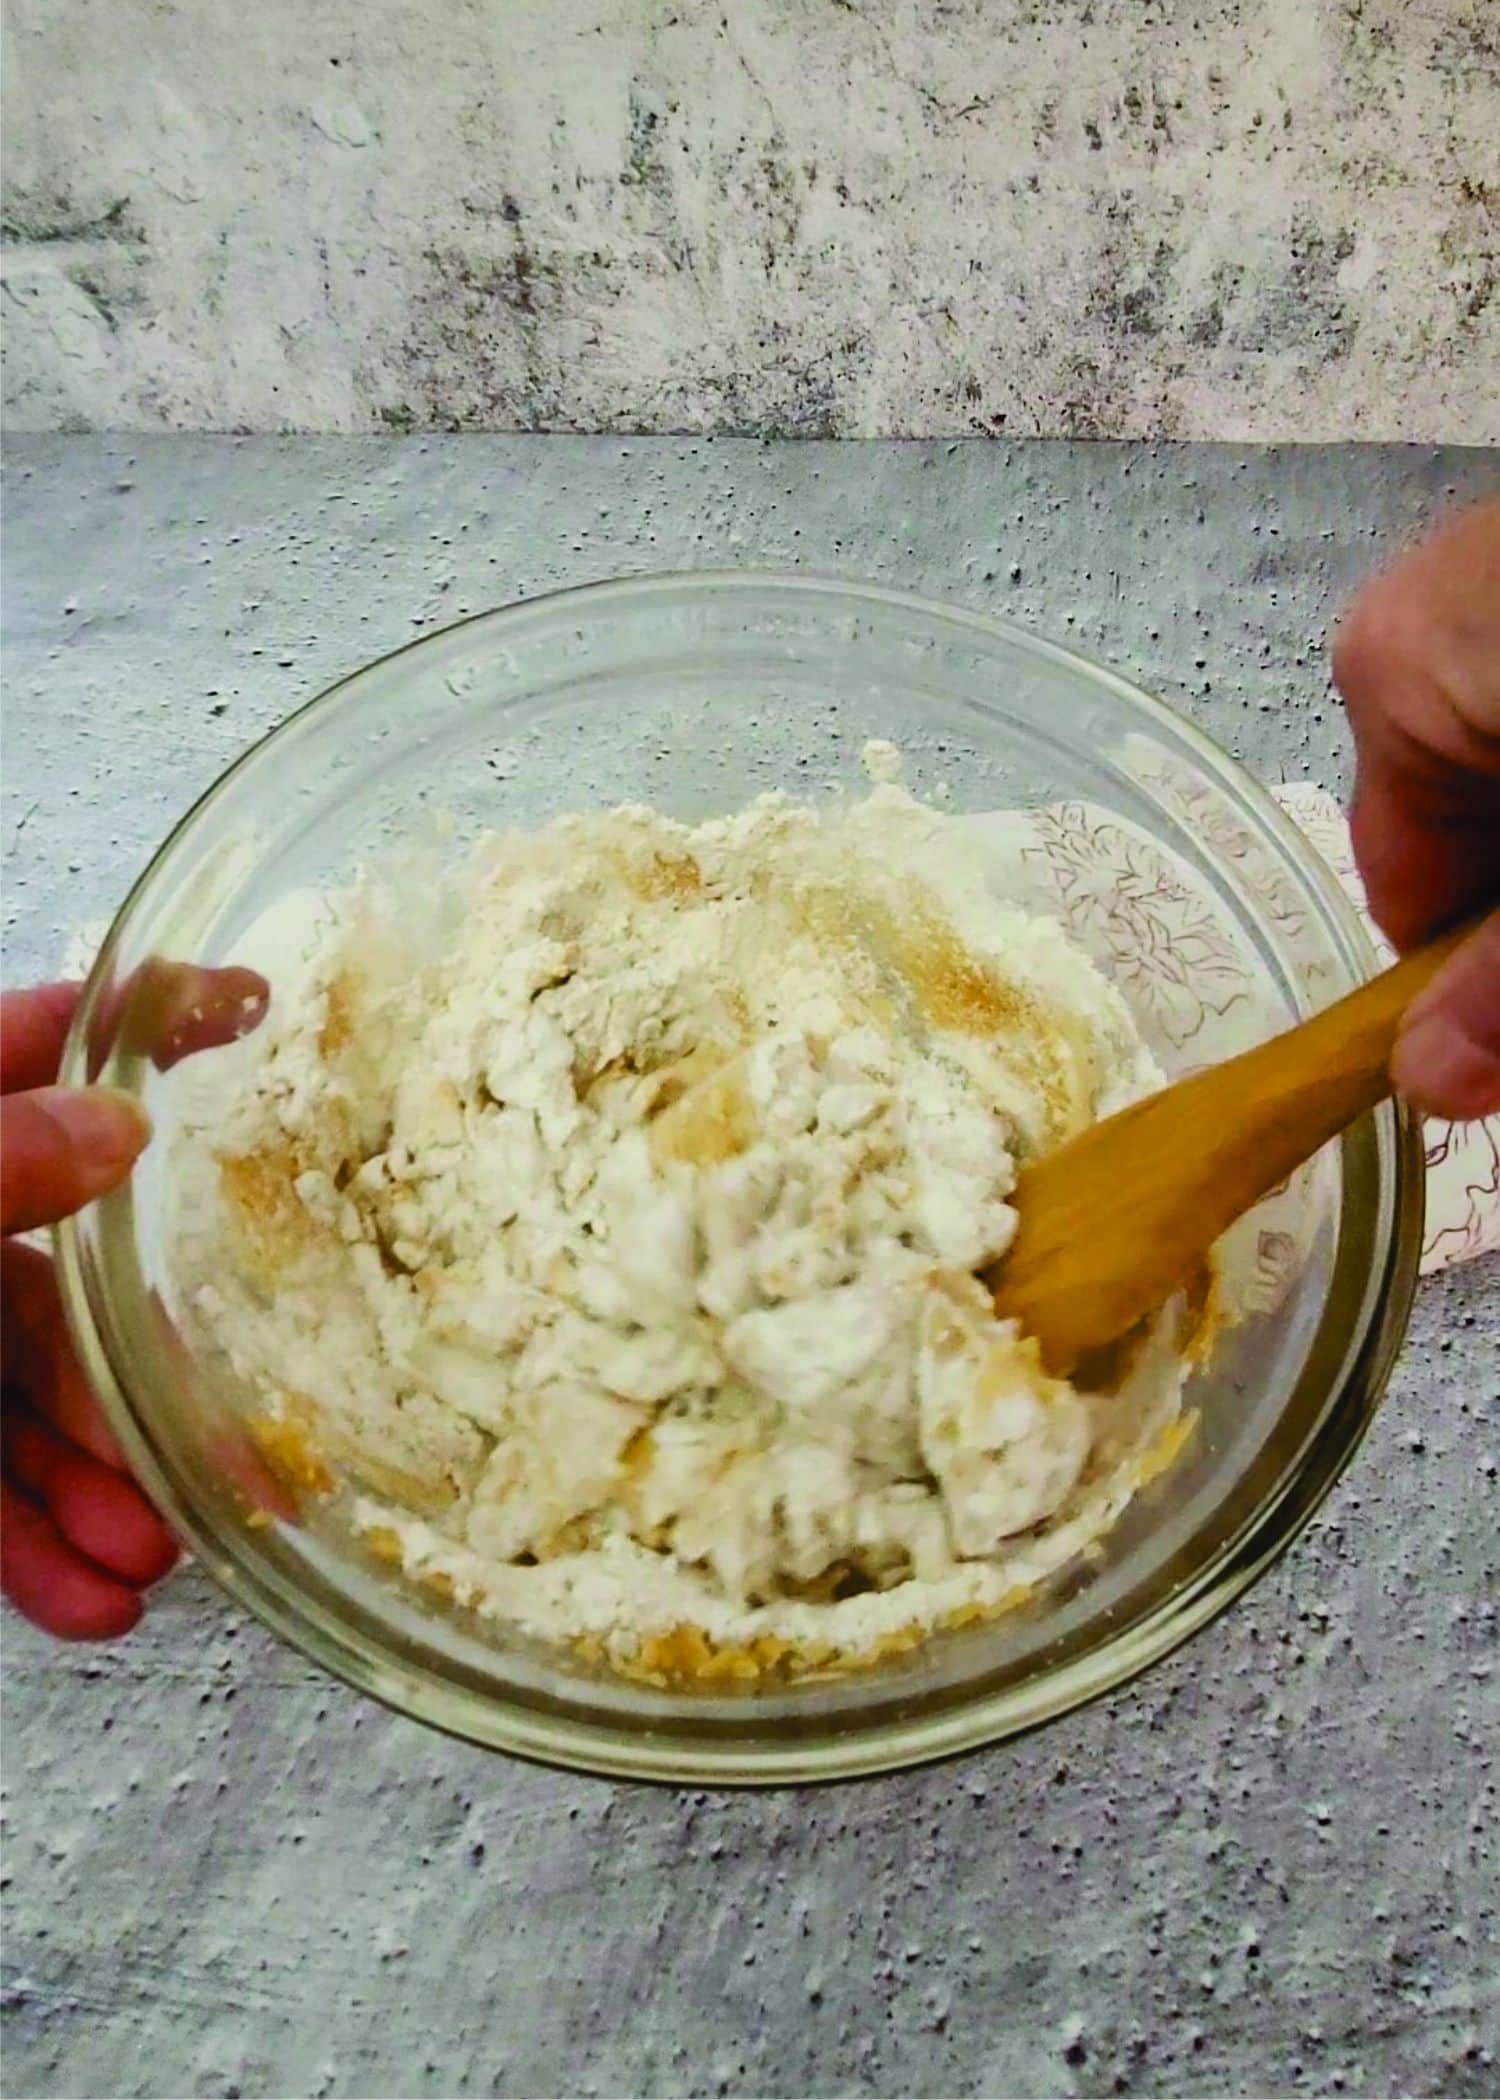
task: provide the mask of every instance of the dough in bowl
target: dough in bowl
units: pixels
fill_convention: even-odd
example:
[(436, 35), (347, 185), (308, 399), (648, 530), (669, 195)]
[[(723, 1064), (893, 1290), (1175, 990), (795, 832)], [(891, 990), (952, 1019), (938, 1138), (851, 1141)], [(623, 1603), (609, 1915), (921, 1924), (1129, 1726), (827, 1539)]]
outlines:
[(576, 816), (483, 840), (460, 869), (420, 895), (393, 876), (328, 895), (261, 1032), (235, 1051), (179, 1138), (172, 1262), (179, 1312), (199, 1344), (229, 1363), (265, 1455), (380, 1557), (477, 1612), (654, 1682), (735, 1685), (858, 1666), (1014, 1603), (1101, 1535), (1185, 1433), (1175, 1314), (1165, 1313), (1108, 1392), (1086, 1392), (1044, 1373), (1032, 1342), (994, 1314), (976, 1273), (1005, 1255), (1017, 1165), (1161, 1082), (1121, 998), (1055, 922), (997, 903), (965, 827), (883, 778), (865, 799), (813, 809), (775, 797), (692, 827), (640, 807)]

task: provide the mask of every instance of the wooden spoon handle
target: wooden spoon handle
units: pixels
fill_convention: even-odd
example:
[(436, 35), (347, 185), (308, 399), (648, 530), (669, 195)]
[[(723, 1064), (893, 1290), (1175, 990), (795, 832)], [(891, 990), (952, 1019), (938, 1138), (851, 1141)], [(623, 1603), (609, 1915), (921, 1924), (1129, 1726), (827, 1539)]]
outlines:
[(1391, 1091), (1390, 1060), (1406, 1010), (1475, 928), (1467, 923), (1423, 945), (1306, 1022), (1214, 1069), (1235, 1076), (1245, 1111), (1258, 1120), (1266, 1147), (1263, 1185), (1248, 1192), (1225, 1191), (1237, 1197), (1236, 1207), (1226, 1212), (1227, 1223)]

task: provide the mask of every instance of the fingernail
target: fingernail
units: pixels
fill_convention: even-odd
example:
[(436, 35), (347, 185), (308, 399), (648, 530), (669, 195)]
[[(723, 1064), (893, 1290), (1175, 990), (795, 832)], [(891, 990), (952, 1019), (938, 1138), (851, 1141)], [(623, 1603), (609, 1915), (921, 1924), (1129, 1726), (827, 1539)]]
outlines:
[(1492, 1052), (1477, 1044), (1445, 1010), (1420, 1015), (1403, 1030), (1392, 1059), (1391, 1071), (1397, 1087), (1420, 1107), (1455, 1121), (1476, 1119), (1500, 1109), (1500, 1064)]
[(53, 1087), (41, 1091), (41, 1104), (52, 1119), (63, 1129), (73, 1150), (101, 1171), (124, 1168), (140, 1154), (152, 1134), (149, 1118), (134, 1097), (116, 1088), (100, 1086), (81, 1089)]

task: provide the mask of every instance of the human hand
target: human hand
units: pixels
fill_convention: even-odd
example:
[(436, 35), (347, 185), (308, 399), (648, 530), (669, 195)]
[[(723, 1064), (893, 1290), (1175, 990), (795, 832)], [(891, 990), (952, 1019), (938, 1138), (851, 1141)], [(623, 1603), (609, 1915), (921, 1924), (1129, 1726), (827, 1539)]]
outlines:
[[(1343, 620), (1334, 647), (1334, 678), (1346, 704), (1357, 746), (1357, 774), (1351, 821), (1354, 849), (1375, 919), (1400, 949), (1500, 900), (1500, 508), (1497, 501), (1463, 515), (1363, 588)], [(1500, 1110), (1500, 909), (1493, 909), (1407, 1013), (1391, 1065), (1396, 1084), (1419, 1107), (1459, 1121)]]
[[(141, 1590), (169, 1569), (177, 1553), (169, 1532), (125, 1473), (123, 1457), (71, 1350), (51, 1263), (44, 1253), (6, 1238), (0, 1247), (4, 1356), (3, 1472), (0, 1487), (0, 1586), (15, 1605), (38, 1625), (65, 1638), (110, 1638), (126, 1632), (141, 1614)], [(51, 985), (0, 997), (0, 1230), (6, 1234), (57, 1221), (123, 1180), (150, 1135), (145, 1116), (128, 1097), (105, 1088), (63, 1089), (54, 1084), (62, 1045), (76, 1000), (76, 987)]]
[[(0, 1587), (17, 1608), (44, 1629), (65, 1638), (114, 1638), (128, 1631), (142, 1613), (142, 1591), (170, 1568), (178, 1551), (167, 1528), (126, 1473), (124, 1458), (72, 1351), (51, 1262), (42, 1252), (7, 1237), (0, 1241), (0, 1289), (3, 1293), (3, 1463), (0, 1467)], [(120, 1184), (149, 1138), (147, 1119), (130, 1097), (107, 1088), (60, 1088), (55, 1083), (61, 1050), (77, 999), (77, 986), (58, 984), (0, 995), (0, 1232), (6, 1236), (63, 1218)], [(137, 975), (117, 1009), (116, 1025), (129, 1030), (162, 1069), (191, 1052), (245, 1034), (264, 1014), (268, 988), (255, 973), (156, 963)]]

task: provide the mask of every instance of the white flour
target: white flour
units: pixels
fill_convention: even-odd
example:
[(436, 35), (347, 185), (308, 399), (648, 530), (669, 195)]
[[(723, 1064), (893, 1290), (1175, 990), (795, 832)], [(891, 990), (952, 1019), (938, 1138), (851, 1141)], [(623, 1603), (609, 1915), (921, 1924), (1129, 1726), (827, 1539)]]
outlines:
[(741, 1675), (868, 1658), (927, 1629), (1007, 1603), (1108, 1528), (1159, 1451), (1178, 1410), (1182, 1370), (1163, 1326), (1113, 1396), (1094, 1398), (1050, 1377), (973, 1276), (1008, 1246), (1014, 1164), (1158, 1082), (1121, 1000), (1056, 925), (996, 904), (959, 825), (907, 797), (882, 749), (868, 800), (817, 812), (773, 799), (690, 830), (641, 808), (560, 820), (536, 834), (494, 837), (422, 908), (376, 884), (330, 898), (297, 983), (276, 985), (272, 1021), (244, 1051), (235, 1091), (184, 1138), (174, 1260), (185, 1313), (245, 1384), (268, 1452), (348, 1487), (347, 1518), (382, 1554), (492, 1616), (663, 1675)]

